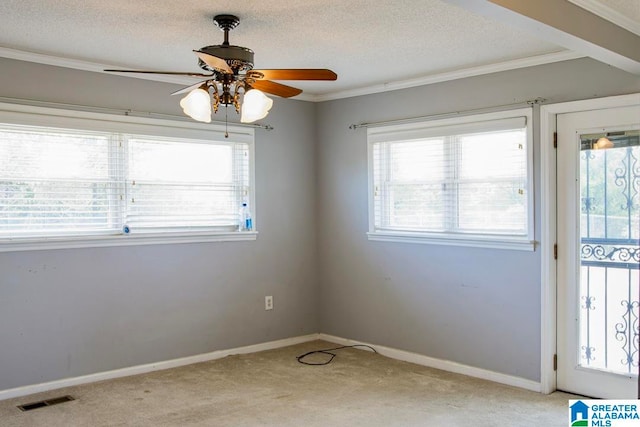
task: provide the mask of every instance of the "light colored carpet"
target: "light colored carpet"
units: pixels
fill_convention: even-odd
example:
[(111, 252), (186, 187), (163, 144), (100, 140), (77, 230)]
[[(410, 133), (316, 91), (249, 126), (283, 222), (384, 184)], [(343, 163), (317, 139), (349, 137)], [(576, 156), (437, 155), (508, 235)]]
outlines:
[[(377, 426), (481, 427), (524, 426), (547, 427), (568, 425), (567, 401), (573, 396), (562, 393), (545, 395), (391, 359), (364, 350), (350, 349), (340, 350), (331, 364), (324, 366), (308, 366), (297, 363), (296, 356), (311, 350), (336, 347), (333, 343), (316, 341), (284, 348), (245, 355), (237, 355), (214, 361), (124, 378), (57, 390), (0, 402), (0, 427), (41, 426), (45, 427), (94, 426)], [(15, 406), (68, 394), (78, 400), (21, 413)], [(313, 356), (312, 360), (320, 361), (320, 356)]]

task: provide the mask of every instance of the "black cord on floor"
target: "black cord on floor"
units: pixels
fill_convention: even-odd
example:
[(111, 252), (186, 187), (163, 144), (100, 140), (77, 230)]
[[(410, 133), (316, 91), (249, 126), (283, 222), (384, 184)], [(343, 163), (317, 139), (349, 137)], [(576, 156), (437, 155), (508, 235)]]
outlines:
[[(296, 357), (299, 363), (307, 365), (315, 366), (328, 365), (336, 357), (335, 353), (330, 352), (343, 349), (348, 348), (365, 347), (371, 350), (375, 353), (378, 353), (374, 348), (368, 345), (362, 344), (354, 344), (356, 345), (340, 346), (340, 347), (311, 351)], [(316, 353), (326, 354), (330, 356), (329, 360), (323, 362), (317, 363), (307, 362), (303, 360), (306, 357), (313, 354), (318, 354)]]

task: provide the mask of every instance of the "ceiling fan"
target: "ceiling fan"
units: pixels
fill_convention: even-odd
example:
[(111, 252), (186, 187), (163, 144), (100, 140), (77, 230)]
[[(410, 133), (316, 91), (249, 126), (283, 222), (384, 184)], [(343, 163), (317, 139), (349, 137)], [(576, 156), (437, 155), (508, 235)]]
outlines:
[(263, 118), (267, 115), (273, 103), (263, 92), (286, 98), (295, 96), (303, 92), (300, 89), (272, 81), (275, 80), (337, 80), (337, 74), (328, 69), (254, 69), (254, 51), (244, 47), (229, 44), (229, 31), (235, 28), (240, 22), (238, 17), (230, 14), (222, 14), (214, 16), (213, 21), (224, 33), (224, 40), (222, 44), (203, 47), (194, 52), (198, 58), (198, 65), (209, 73), (110, 69), (105, 69), (104, 72), (181, 75), (207, 78), (205, 80), (177, 91), (171, 95), (189, 93), (179, 102), (185, 114), (198, 121), (211, 123), (211, 114), (217, 112), (220, 105), (228, 106), (233, 105), (238, 113), (241, 113), (241, 123), (250, 123)]

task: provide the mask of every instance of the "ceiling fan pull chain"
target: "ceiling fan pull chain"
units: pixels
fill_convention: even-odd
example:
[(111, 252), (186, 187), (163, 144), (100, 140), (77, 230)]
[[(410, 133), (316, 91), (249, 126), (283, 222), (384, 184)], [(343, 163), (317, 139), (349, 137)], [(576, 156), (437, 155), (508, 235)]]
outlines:
[(228, 114), (227, 116), (228, 110), (228, 104), (225, 104), (225, 138), (227, 138), (229, 137), (228, 130)]

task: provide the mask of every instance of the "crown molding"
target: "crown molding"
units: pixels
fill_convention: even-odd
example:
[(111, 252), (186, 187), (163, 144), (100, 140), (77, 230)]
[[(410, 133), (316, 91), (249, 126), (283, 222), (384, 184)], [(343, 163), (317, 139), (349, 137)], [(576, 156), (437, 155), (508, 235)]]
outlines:
[[(103, 70), (108, 69), (119, 68), (117, 66), (61, 57), (45, 54), (31, 52), (8, 48), (0, 46), (0, 57), (61, 67), (106, 74), (124, 77), (141, 79), (188, 86), (203, 80), (196, 77), (155, 74), (128, 74), (108, 73)], [(304, 93), (295, 97), (294, 99), (306, 101), (315, 101), (314, 95)]]
[(516, 69), (570, 60), (585, 57), (585, 55), (570, 51), (562, 51), (553, 53), (497, 63), (434, 74), (417, 78), (376, 85), (322, 95), (315, 96), (313, 100), (319, 102), (365, 95), (414, 87), (449, 81)]
[[(300, 101), (320, 102), (359, 96), (402, 89), (409, 88), (510, 70), (570, 60), (585, 56), (571, 51), (558, 52), (502, 62), (429, 75), (417, 78), (381, 84), (318, 95), (304, 93), (293, 98)], [(55, 66), (114, 75), (114, 73), (104, 73), (104, 69), (114, 68), (113, 65), (98, 63), (18, 50), (0, 46), (0, 57)], [(183, 85), (190, 85), (198, 81), (198, 79), (186, 76), (179, 76), (147, 74), (127, 74), (126, 77)]]
[[(112, 65), (55, 56), (46, 54), (31, 52), (8, 48), (0, 46), (0, 57), (61, 67), (106, 74), (111, 75), (123, 76), (123, 74), (111, 73), (106, 73), (103, 69), (108, 69), (119, 68)], [(131, 77), (148, 80), (184, 85), (192, 85), (200, 79), (186, 76), (139, 74), (127, 74), (126, 77)]]
[(603, 4), (596, 0), (567, 0), (572, 3), (610, 22), (635, 34), (640, 36), (640, 23), (617, 11)]

